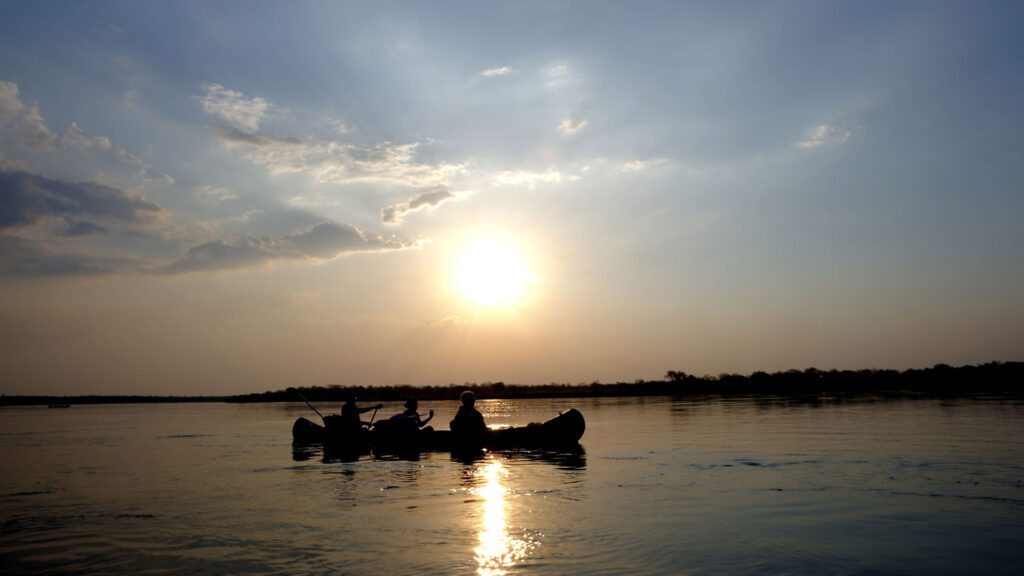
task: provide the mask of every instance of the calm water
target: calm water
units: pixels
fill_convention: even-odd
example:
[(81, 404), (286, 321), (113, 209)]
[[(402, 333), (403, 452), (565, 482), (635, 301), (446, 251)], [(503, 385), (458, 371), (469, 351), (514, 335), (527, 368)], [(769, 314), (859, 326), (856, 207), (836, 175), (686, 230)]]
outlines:
[[(309, 410), (300, 405), (143, 405), (0, 409), (0, 569), (1, 573), (150, 574), (502, 573), (798, 574), (1021, 574), (1024, 566), (1024, 402), (1007, 400), (907, 400), (816, 405), (712, 399), (624, 399), (480, 401), (489, 423), (521, 423), (546, 419), (573, 405), (586, 415), (585, 455), (493, 454), (467, 465), (443, 453), (424, 454), (417, 462), (365, 457), (356, 462), (324, 461), (323, 453), (292, 452), (290, 423)], [(444, 428), (456, 405), (428, 403)], [(395, 404), (380, 415), (401, 411)]]

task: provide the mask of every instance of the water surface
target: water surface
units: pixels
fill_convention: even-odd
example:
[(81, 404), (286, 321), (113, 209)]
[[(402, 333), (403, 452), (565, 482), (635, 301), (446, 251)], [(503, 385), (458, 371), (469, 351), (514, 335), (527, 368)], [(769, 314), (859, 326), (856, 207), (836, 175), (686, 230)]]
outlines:
[[(413, 461), (365, 456), (354, 462), (337, 461), (319, 451), (294, 451), (290, 441), (291, 422), (310, 411), (302, 405), (195, 404), (76, 406), (66, 410), (0, 408), (0, 569), (3, 573), (104, 574), (530, 573), (879, 574), (1016, 574), (1024, 557), (1024, 403), (1005, 399), (938, 400), (934, 399), (810, 403), (785, 400), (618, 398), (612, 399), (482, 401), (478, 404), (490, 424), (518, 424), (546, 419), (571, 406), (580, 409), (588, 420), (581, 453), (500, 452), (466, 463), (443, 453), (428, 453)], [(454, 415), (455, 403), (423, 403), (441, 427)], [(396, 404), (379, 415), (401, 411)]]

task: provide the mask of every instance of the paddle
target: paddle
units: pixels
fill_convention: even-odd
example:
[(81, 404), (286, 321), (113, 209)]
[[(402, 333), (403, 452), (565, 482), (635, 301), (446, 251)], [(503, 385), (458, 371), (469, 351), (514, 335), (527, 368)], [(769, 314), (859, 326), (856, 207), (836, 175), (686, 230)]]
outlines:
[(321, 413), (295, 388), (290, 388), (290, 390), (294, 391), (299, 397), (301, 399), (323, 420), (326, 426), (326, 421)]

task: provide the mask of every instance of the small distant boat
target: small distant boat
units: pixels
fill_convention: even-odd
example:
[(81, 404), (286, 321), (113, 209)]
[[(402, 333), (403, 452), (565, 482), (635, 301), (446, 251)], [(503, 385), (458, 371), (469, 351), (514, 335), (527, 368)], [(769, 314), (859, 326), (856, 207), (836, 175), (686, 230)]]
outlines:
[(70, 403), (63, 402), (61, 403), (52, 403), (48, 405), (48, 408), (54, 409), (57, 408), (68, 408), (72, 407)]
[(547, 421), (519, 427), (493, 428), (471, 436), (457, 435), (448, 430), (419, 429), (413, 421), (403, 420), (386, 420), (379, 422), (370, 430), (362, 429), (356, 434), (342, 431), (340, 426), (331, 426), (340, 416), (325, 416), (326, 427), (300, 417), (293, 424), (293, 443), (299, 445), (322, 443), (331, 447), (356, 451), (371, 449), (378, 452), (456, 451), (486, 448), (495, 450), (525, 448), (559, 448), (577, 446), (585, 431), (585, 419), (577, 409), (570, 409)]

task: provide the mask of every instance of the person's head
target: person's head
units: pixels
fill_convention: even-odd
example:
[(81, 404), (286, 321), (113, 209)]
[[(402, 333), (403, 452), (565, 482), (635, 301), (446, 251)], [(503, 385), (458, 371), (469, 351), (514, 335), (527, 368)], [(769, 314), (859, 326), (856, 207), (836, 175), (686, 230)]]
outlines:
[(475, 403), (476, 398), (473, 392), (468, 390), (461, 393), (460, 398), (462, 404), (471, 408)]
[(418, 406), (418, 401), (415, 399), (411, 398), (406, 400), (404, 405), (406, 409), (415, 410), (416, 410)]

